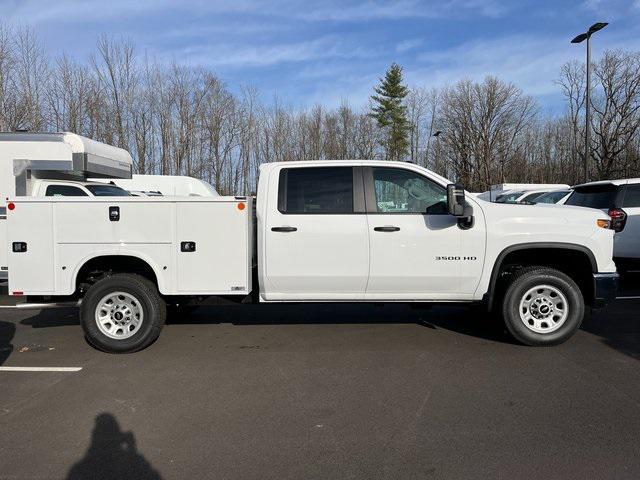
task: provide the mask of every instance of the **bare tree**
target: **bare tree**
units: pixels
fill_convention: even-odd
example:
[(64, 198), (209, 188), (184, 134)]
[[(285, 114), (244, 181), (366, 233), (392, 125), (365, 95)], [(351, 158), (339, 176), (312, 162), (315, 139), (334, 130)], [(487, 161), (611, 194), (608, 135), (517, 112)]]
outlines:
[[(212, 72), (204, 69), (155, 62), (137, 56), (130, 41), (102, 36), (88, 63), (62, 54), (50, 60), (33, 30), (0, 24), (0, 130), (30, 129), (44, 131), (69, 130), (128, 149), (133, 154), (135, 170), (142, 173), (185, 174), (207, 179), (221, 193), (255, 193), (259, 165), (264, 162), (352, 158), (361, 159), (386, 158), (382, 140), (385, 133), (368, 114), (371, 105), (353, 108), (346, 100), (336, 107), (318, 104), (308, 108), (291, 108), (276, 98), (265, 103), (255, 88), (241, 87), (236, 95)], [(538, 115), (534, 101), (515, 86), (490, 76), (481, 82), (465, 80), (441, 89), (419, 85), (411, 89), (404, 103), (411, 127), (406, 158), (464, 182), (469, 188), (483, 190), (495, 182), (512, 181), (573, 183), (579, 180), (584, 145), (585, 69), (581, 63), (570, 63), (561, 68), (558, 86), (566, 100), (566, 112), (545, 119)], [(640, 52), (607, 52), (595, 65), (591, 148), (594, 160), (593, 178), (638, 175), (640, 171)], [(438, 130), (443, 131), (437, 138), (432, 135)]]
[(596, 137), (596, 145), (593, 149), (598, 178), (609, 178), (622, 175), (627, 169), (624, 158), (628, 148), (632, 143), (640, 125), (640, 54), (607, 51), (597, 65), (594, 72), (601, 91), (595, 98), (593, 103), (594, 115), (592, 127)]
[(532, 98), (525, 95), (514, 85), (505, 83), (493, 77), (488, 77), (481, 83), (473, 83), (467, 79), (444, 91), (442, 110), (440, 121), (443, 127), (445, 144), (456, 175), (463, 183), (476, 188), (485, 189), (497, 180), (504, 180), (506, 171), (510, 163), (516, 159), (522, 134), (530, 126), (535, 114), (535, 104)]

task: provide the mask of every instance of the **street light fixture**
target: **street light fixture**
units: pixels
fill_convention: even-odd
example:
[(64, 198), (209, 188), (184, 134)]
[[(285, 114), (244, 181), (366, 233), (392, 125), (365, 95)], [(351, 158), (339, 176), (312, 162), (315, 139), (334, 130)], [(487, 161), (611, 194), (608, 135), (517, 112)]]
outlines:
[[(433, 167), (434, 169), (439, 167), (440, 145), (440, 137), (443, 132), (440, 130), (438, 130), (433, 133), (432, 137), (434, 137), (436, 143), (435, 148), (434, 159), (434, 163)], [(445, 176), (447, 176), (449, 172), (444, 172)]]
[(590, 39), (593, 34), (607, 26), (609, 24), (605, 22), (599, 22), (592, 25), (585, 33), (581, 33), (571, 40), (571, 43), (577, 44), (583, 42), (586, 38), (587, 42), (586, 81), (586, 94), (585, 103), (586, 107), (585, 122), (585, 148), (584, 163), (583, 167), (584, 171), (583, 175), (585, 183), (589, 180), (588, 175), (588, 171), (590, 160), (590, 114), (591, 72), (591, 62)]

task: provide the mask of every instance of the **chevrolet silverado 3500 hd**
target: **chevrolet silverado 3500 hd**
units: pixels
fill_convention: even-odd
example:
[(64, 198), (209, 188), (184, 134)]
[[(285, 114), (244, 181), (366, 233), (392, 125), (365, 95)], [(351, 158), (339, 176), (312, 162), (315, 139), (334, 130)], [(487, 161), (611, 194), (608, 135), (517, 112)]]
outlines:
[(165, 197), (34, 198), (20, 197), (9, 200), (7, 211), (9, 256), (9, 294), (28, 296), (28, 301), (47, 302), (80, 301), (82, 326), (89, 341), (97, 348), (111, 352), (130, 352), (145, 348), (157, 338), (166, 318), (166, 300), (213, 296), (228, 300), (270, 302), (484, 302), (489, 309), (500, 312), (510, 333), (526, 345), (555, 345), (569, 339), (580, 326), (587, 306), (599, 306), (615, 298), (618, 277), (612, 257), (613, 236), (608, 217), (595, 209), (549, 205), (495, 204), (466, 195), (463, 189), (423, 167), (408, 163), (380, 161), (317, 161), (262, 164), (257, 194), (256, 228), (253, 219), (253, 198), (244, 197), (177, 198)]

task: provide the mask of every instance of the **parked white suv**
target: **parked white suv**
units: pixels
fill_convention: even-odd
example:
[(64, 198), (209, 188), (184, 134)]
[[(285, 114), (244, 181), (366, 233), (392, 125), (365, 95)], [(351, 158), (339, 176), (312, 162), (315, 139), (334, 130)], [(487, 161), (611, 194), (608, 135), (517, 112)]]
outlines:
[(613, 180), (592, 182), (575, 186), (573, 194), (566, 200), (565, 204), (569, 205), (595, 208), (607, 213), (611, 218), (611, 228), (615, 231), (613, 255), (619, 270), (623, 271), (640, 267), (640, 178)]

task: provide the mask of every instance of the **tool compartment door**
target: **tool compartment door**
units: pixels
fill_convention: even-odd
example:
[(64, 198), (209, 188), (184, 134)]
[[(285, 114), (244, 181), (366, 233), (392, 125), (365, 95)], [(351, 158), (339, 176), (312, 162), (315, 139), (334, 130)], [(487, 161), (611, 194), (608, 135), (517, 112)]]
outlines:
[(251, 286), (250, 260), (251, 256), (251, 199), (238, 201), (224, 200), (176, 202), (176, 213), (177, 287), (179, 292), (185, 294), (236, 294), (249, 293)]
[(7, 278), (8, 262), (7, 230), (6, 211), (6, 206), (0, 206), (0, 282), (4, 281)]
[[(54, 250), (52, 205), (48, 203), (25, 203), (15, 202), (15, 209), (11, 210), (7, 209), (7, 240), (9, 276), (9, 292), (21, 292), (32, 295), (42, 295), (53, 294), (55, 285), (54, 276)], [(26, 251), (13, 252), (14, 243), (26, 244)]]

